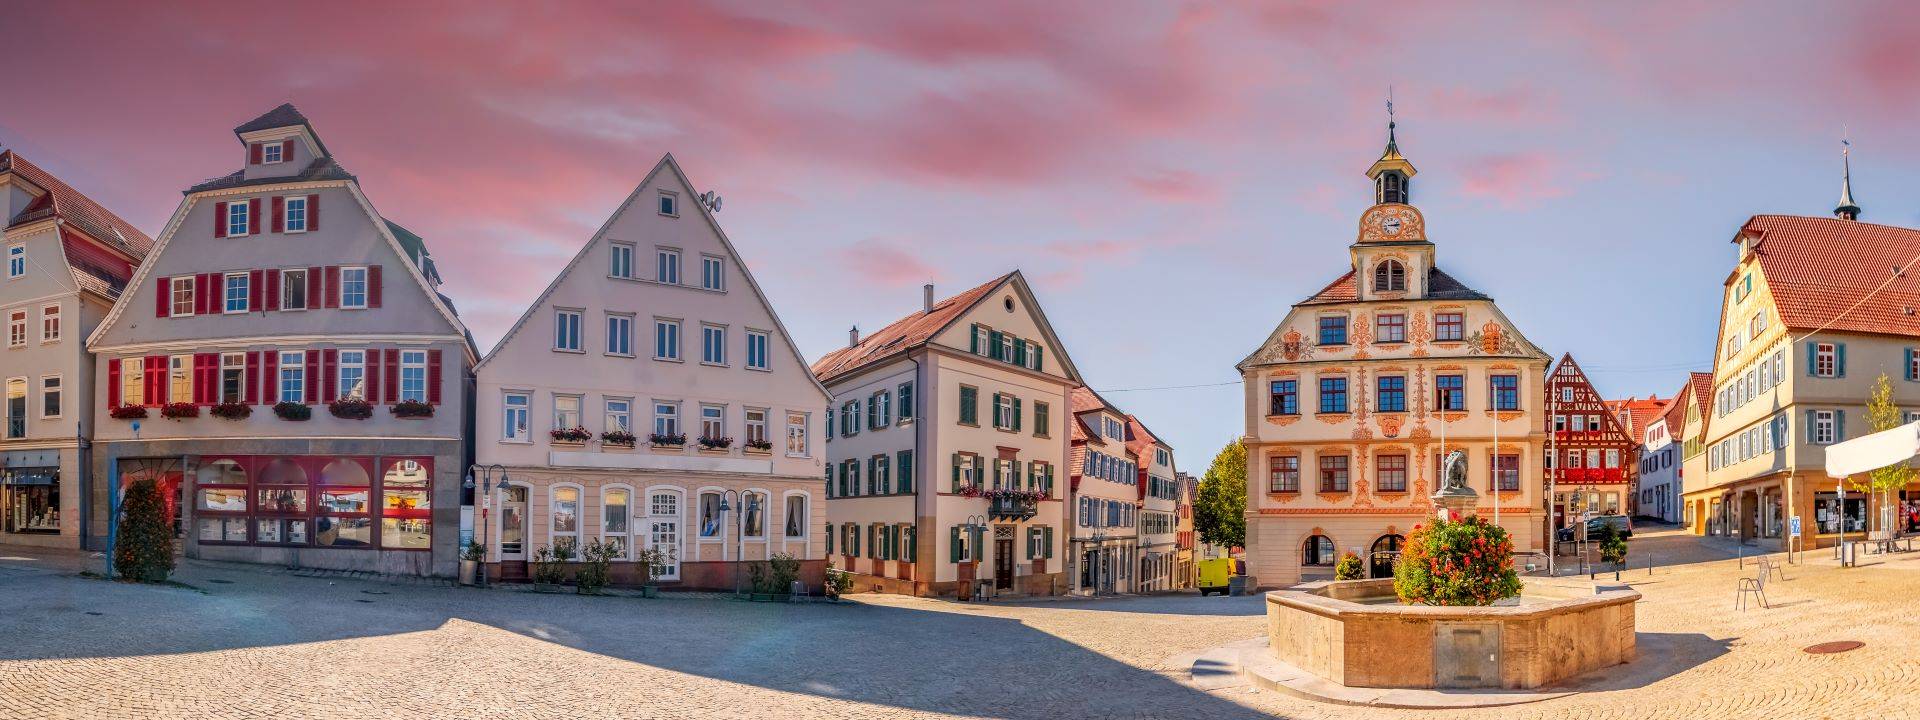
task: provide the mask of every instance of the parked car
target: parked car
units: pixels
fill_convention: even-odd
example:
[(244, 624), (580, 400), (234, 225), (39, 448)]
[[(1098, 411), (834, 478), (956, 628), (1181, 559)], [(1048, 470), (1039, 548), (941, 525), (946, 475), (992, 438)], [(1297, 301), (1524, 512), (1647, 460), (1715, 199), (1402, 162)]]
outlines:
[[(1597, 515), (1585, 520), (1586, 538), (1590, 541), (1597, 541), (1604, 532), (1604, 528), (1610, 525), (1624, 538), (1630, 538), (1633, 534), (1632, 519), (1625, 515)], [(1563, 542), (1569, 542), (1579, 539), (1577, 532), (1581, 527), (1579, 523), (1558, 529), (1558, 539)]]
[(1234, 580), (1243, 580), (1245, 573), (1244, 561), (1232, 558), (1223, 558), (1204, 559), (1197, 563), (1198, 579), (1196, 585), (1203, 596), (1217, 592), (1224, 595), (1232, 595)]

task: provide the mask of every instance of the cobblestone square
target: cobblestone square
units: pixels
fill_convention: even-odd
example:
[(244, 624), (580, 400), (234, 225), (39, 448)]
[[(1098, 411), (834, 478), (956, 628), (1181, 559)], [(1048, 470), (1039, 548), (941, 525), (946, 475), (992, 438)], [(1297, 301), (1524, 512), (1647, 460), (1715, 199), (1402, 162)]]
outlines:
[[(1261, 598), (1180, 595), (982, 605), (866, 594), (853, 603), (787, 606), (702, 599), (650, 600), (459, 589), (432, 584), (297, 576), (271, 568), (190, 562), (177, 577), (189, 587), (145, 587), (83, 578), (42, 558), (12, 548), (0, 554), (0, 718), (489, 718), (852, 718), (907, 717), (1103, 718), (1428, 717), (1447, 714), (1320, 704), (1243, 685), (1203, 692), (1186, 681), (1196, 653), (1264, 634)], [(1665, 532), (1635, 540), (1636, 568), (1623, 578), (1646, 595), (1639, 608), (1640, 658), (1585, 693), (1497, 711), (1514, 718), (1920, 718), (1912, 595), (1920, 586), (1920, 552), (1844, 571), (1817, 555), (1768, 587), (1773, 609), (1733, 612), (1734, 546)], [(1863, 640), (1864, 648), (1836, 655), (1809, 655), (1800, 648), (1832, 640)]]

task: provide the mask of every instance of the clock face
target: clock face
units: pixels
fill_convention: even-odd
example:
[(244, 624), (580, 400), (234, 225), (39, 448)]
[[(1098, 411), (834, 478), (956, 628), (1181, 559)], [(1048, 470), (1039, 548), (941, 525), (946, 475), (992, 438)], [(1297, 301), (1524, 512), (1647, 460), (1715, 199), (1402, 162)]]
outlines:
[(1390, 235), (1398, 234), (1403, 226), (1401, 218), (1394, 216), (1389, 216), (1382, 221), (1380, 226), (1382, 231)]

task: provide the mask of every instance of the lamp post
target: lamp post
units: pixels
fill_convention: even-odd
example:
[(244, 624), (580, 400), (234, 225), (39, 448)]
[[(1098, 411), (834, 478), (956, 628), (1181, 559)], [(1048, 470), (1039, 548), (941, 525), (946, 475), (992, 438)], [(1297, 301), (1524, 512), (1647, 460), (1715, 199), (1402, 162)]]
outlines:
[[(482, 551), (476, 574), (476, 587), (485, 587), (487, 583), (484, 565), (489, 550), (487, 529), (491, 502), (495, 490), (505, 492), (509, 487), (507, 470), (501, 464), (495, 464), (484, 466), (476, 464), (469, 467), (463, 483), (464, 488), (474, 491), (476, 495), (476, 505), (479, 510), (479, 517), (476, 523), (476, 533), (480, 534)], [(495, 470), (499, 470), (500, 478), (497, 486), (492, 484), (492, 476)], [(479, 482), (476, 483), (475, 473), (479, 473)], [(485, 498), (478, 497), (483, 492)]]
[[(980, 581), (978, 569), (983, 550), (981, 546), (984, 542), (984, 528), (988, 518), (984, 515), (975, 514), (968, 517), (965, 527), (967, 534), (967, 541), (970, 547), (968, 561), (973, 570), (973, 581), (977, 586)], [(975, 592), (976, 597), (981, 593)]]

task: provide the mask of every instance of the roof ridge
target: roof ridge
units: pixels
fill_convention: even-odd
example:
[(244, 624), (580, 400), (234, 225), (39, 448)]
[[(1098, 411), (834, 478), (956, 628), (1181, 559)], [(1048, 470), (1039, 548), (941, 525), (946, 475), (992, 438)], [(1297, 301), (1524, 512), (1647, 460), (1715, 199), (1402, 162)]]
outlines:
[[(866, 334), (854, 345), (838, 348), (817, 359), (809, 368), (822, 380), (857, 369), (878, 351), (898, 347), (903, 350), (923, 344), (947, 324), (943, 320), (938, 328), (918, 328), (917, 323), (926, 321), (940, 314), (958, 314), (978, 303), (990, 290), (1012, 279), (1019, 271), (1013, 270), (935, 303), (930, 310), (924, 309), (910, 313), (884, 326), (880, 330)], [(921, 336), (901, 347), (900, 343), (917, 334)], [(956, 307), (963, 298), (967, 300), (964, 307)]]

